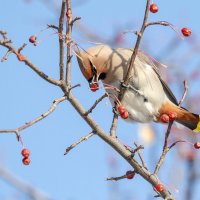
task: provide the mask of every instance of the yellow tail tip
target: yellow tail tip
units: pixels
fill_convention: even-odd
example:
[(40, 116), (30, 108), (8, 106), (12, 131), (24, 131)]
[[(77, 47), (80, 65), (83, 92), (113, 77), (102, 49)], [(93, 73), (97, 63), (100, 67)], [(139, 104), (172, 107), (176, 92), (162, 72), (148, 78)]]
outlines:
[(192, 131), (196, 133), (200, 132), (200, 114), (199, 116), (199, 121), (196, 128)]

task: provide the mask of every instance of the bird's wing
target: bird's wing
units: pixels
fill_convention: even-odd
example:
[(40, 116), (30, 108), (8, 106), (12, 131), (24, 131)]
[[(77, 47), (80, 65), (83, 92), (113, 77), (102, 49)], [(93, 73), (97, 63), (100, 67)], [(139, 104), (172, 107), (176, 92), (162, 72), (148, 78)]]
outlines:
[(140, 52), (139, 50), (138, 55), (140, 58), (141, 59), (147, 64), (151, 66), (152, 66), (153, 69), (157, 75), (161, 83), (166, 94), (170, 101), (171, 101), (175, 104), (178, 105), (178, 102), (176, 98), (171, 90), (167, 84), (161, 77), (161, 76), (158, 71), (161, 66), (162, 65), (158, 63), (160, 62), (157, 62), (152, 58), (149, 56), (148, 56), (141, 51)]

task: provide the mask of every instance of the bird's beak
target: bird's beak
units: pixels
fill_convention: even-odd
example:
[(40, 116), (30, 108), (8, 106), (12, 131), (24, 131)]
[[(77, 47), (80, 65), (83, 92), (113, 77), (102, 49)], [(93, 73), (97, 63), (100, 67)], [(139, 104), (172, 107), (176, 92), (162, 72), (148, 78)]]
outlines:
[(99, 80), (99, 75), (97, 73), (96, 67), (93, 65), (91, 61), (90, 60), (90, 64), (92, 73), (92, 77), (88, 80), (91, 91), (95, 92), (95, 91), (99, 89), (98, 78)]

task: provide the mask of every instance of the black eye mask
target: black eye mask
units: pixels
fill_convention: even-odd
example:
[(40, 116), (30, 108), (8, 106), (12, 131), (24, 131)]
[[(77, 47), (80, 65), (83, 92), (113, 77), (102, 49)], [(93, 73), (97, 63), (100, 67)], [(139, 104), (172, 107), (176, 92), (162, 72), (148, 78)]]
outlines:
[(97, 71), (95, 67), (90, 60), (89, 63), (90, 61), (90, 65), (92, 73), (92, 77), (89, 79), (88, 80), (88, 81), (90, 84), (94, 82), (98, 82), (97, 77)]
[(89, 79), (88, 80), (89, 83), (98, 82), (98, 80), (104, 80), (106, 77), (106, 73), (102, 72), (99, 76), (97, 76), (97, 72), (96, 68), (92, 63), (90, 60), (90, 65), (92, 73), (92, 77)]

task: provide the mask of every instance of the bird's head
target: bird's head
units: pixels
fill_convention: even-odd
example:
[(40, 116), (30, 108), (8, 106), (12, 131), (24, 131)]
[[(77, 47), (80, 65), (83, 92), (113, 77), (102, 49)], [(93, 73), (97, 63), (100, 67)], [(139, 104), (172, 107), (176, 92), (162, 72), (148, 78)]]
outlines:
[(89, 83), (91, 90), (94, 91), (98, 90), (98, 81), (100, 80), (104, 80), (106, 77), (106, 63), (104, 57), (105, 59), (104, 53), (103, 55), (104, 49), (103, 51), (104, 46), (100, 45), (100, 46), (91, 47), (85, 51), (76, 50), (78, 51), (76, 51), (78, 63), (82, 73), (86, 79)]

